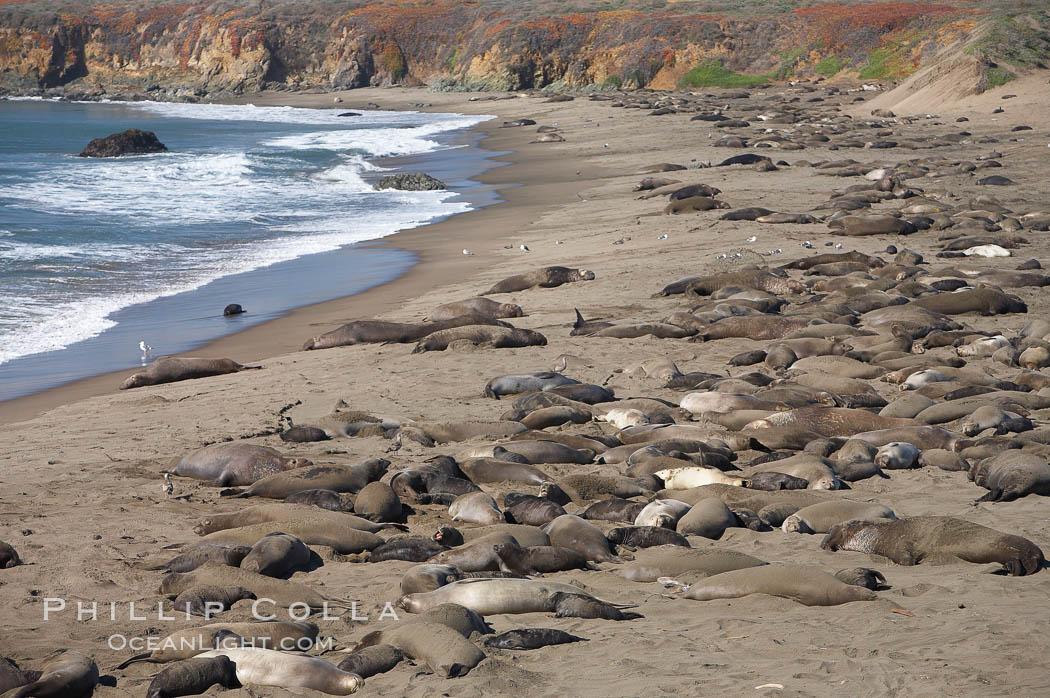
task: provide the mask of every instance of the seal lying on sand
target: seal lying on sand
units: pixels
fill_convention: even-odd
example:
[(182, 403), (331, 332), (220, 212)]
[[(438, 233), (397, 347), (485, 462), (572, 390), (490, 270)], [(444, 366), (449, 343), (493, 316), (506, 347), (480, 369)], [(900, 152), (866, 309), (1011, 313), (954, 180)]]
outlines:
[(32, 696), (59, 696), (73, 698), (80, 696), (90, 696), (99, 680), (98, 667), (92, 659), (78, 650), (64, 649), (53, 654), (42, 664), (39, 679), (22, 687), (12, 694), (12, 698), (22, 698)]
[(508, 303), (501, 303), (482, 297), (473, 297), (464, 300), (443, 304), (434, 309), (424, 320), (431, 322), (439, 322), (470, 314), (484, 316), (497, 319), (523, 316), (523, 310), (519, 305)]
[(1006, 502), (1014, 500), (1029, 494), (1050, 495), (1050, 468), (1045, 457), (1017, 450), (1010, 450), (974, 464), (969, 471), (969, 478), (976, 485), (987, 488), (989, 492), (976, 501)]
[(545, 335), (532, 330), (516, 328), (497, 327), (474, 324), (435, 332), (416, 345), (412, 351), (413, 354), (431, 351), (444, 351), (452, 342), (465, 341), (477, 345), (486, 345), (495, 348), (514, 348), (532, 346), (544, 346), (548, 343)]
[(250, 485), (263, 478), (281, 472), (313, 465), (308, 459), (285, 457), (275, 450), (270, 448), (251, 444), (233, 442), (210, 445), (188, 454), (169, 473), (175, 475), (207, 481), (216, 486), (237, 486)]
[(157, 359), (147, 367), (126, 379), (120, 386), (121, 390), (198, 378), (221, 375), (252, 369), (261, 369), (263, 366), (246, 366), (229, 359), (176, 358), (162, 357)]
[(829, 606), (858, 601), (869, 601), (877, 599), (877, 595), (869, 589), (844, 583), (833, 576), (816, 568), (792, 565), (763, 565), (717, 574), (692, 585), (686, 593), (685, 598), (704, 601), (717, 599), (736, 598), (757, 594), (784, 597), (808, 606)]
[(224, 656), (234, 662), (237, 680), (241, 685), (273, 686), (285, 688), (307, 688), (331, 695), (345, 696), (355, 692), (364, 684), (360, 676), (340, 670), (336, 665), (321, 658), (298, 654), (290, 654), (268, 649), (252, 648), (214, 650), (198, 655), (201, 659)]
[(931, 564), (947, 564), (962, 561), (977, 563), (1001, 563), (1010, 575), (1018, 576), (1036, 573), (1043, 567), (1044, 557), (1040, 548), (1026, 538), (1002, 533), (980, 525), (952, 517), (920, 516), (885, 522), (864, 522), (852, 521), (833, 526), (821, 543), (823, 550), (849, 550), (883, 556), (898, 564), (909, 566), (927, 562)]
[(303, 351), (369, 343), (407, 343), (417, 341), (439, 331), (469, 325), (489, 325), (505, 327), (512, 327), (508, 324), (483, 314), (466, 314), (442, 321), (416, 324), (368, 320), (353, 321), (331, 331), (307, 340), (302, 347)]
[(595, 279), (594, 271), (575, 269), (559, 266), (551, 266), (542, 268), (523, 274), (515, 275), (500, 281), (482, 295), (488, 295), (521, 291), (535, 287), (552, 288), (567, 283)]

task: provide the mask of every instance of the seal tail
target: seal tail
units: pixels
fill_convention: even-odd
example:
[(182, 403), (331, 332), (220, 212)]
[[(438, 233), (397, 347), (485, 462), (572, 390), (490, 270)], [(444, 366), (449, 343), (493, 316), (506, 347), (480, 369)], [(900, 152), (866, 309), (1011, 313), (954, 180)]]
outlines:
[(404, 532), (408, 532), (409, 530), (408, 526), (404, 524), (396, 523), (385, 523), (380, 526), (380, 529), (388, 529), (388, 528)]
[(240, 488), (227, 488), (220, 491), (219, 493), (221, 497), (228, 497), (245, 498), (251, 496), (246, 489)]
[(265, 368), (261, 365), (252, 365), (254, 366), (246, 365), (242, 365), (239, 370), (253, 370)]
[(152, 653), (146, 653), (138, 654), (131, 657), (124, 662), (114, 667), (113, 670), (121, 670), (134, 663), (145, 661), (147, 661), (151, 654)]
[(579, 329), (580, 327), (584, 326), (586, 322), (577, 308), (574, 308), (576, 319), (573, 325), (573, 329)]

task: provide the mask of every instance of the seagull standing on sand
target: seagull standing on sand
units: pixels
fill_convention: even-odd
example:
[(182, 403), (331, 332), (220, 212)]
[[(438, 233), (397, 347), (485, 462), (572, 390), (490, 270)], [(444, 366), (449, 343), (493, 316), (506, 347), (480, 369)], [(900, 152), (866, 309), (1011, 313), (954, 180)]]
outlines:
[(525, 252), (530, 252), (530, 250), (525, 244), (521, 244), (520, 247), (521, 250)]
[(469, 256), (475, 254), (467, 249), (463, 249), (462, 252), (463, 255), (465, 255)]
[(169, 496), (173, 494), (174, 490), (174, 486), (170, 478), (170, 473), (164, 473), (164, 484), (162, 488), (165, 494)]

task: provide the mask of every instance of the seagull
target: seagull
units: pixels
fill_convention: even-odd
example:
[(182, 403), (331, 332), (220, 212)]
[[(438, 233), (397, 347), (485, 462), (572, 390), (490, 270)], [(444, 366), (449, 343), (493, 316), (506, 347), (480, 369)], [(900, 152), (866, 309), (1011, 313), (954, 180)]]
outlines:
[(803, 247), (809, 249), (813, 249), (813, 246), (811, 242), (807, 240), (799, 244)]
[(604, 143), (603, 146), (604, 148), (608, 148), (609, 146), (609, 144), (608, 143)]
[(750, 236), (745, 240), (749, 243), (753, 243), (757, 241), (757, 236)]
[(668, 235), (667, 234), (663, 234), (657, 237), (658, 240), (663, 240), (668, 239)]
[(467, 249), (463, 249), (462, 252), (463, 255), (465, 255), (469, 256), (474, 254), (474, 253)]
[(138, 346), (141, 351), (143, 355), (147, 355), (151, 352), (153, 348), (149, 345), (144, 342), (146, 341), (140, 341)]
[(837, 243), (834, 245), (835, 249), (842, 249), (843, 246), (842, 243)]
[(560, 245), (564, 244), (564, 241), (562, 240), (556, 240), (555, 243), (556, 245)]
[(173, 494), (174, 490), (174, 486), (170, 478), (170, 474), (165, 472), (164, 475), (164, 484), (162, 488), (165, 494), (169, 496)]
[(525, 244), (521, 244), (518, 248), (525, 252), (530, 252), (530, 249)]

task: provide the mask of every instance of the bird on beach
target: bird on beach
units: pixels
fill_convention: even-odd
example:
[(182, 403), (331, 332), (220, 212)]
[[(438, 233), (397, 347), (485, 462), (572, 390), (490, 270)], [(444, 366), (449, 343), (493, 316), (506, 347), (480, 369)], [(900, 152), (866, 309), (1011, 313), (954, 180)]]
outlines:
[(465, 255), (469, 256), (474, 254), (474, 253), (467, 249), (463, 249), (462, 252), (463, 255)]
[(525, 244), (521, 244), (519, 248), (520, 249), (525, 252), (530, 252), (531, 250)]
[(141, 359), (144, 363), (151, 355), (153, 348), (144, 341), (139, 341), (139, 348), (142, 353)]
[(667, 234), (663, 234), (657, 237), (658, 240), (663, 240), (668, 239), (668, 235)]
[(165, 472), (164, 475), (164, 484), (162, 488), (165, 494), (169, 496), (173, 494), (174, 490), (174, 486), (170, 478), (170, 474)]

